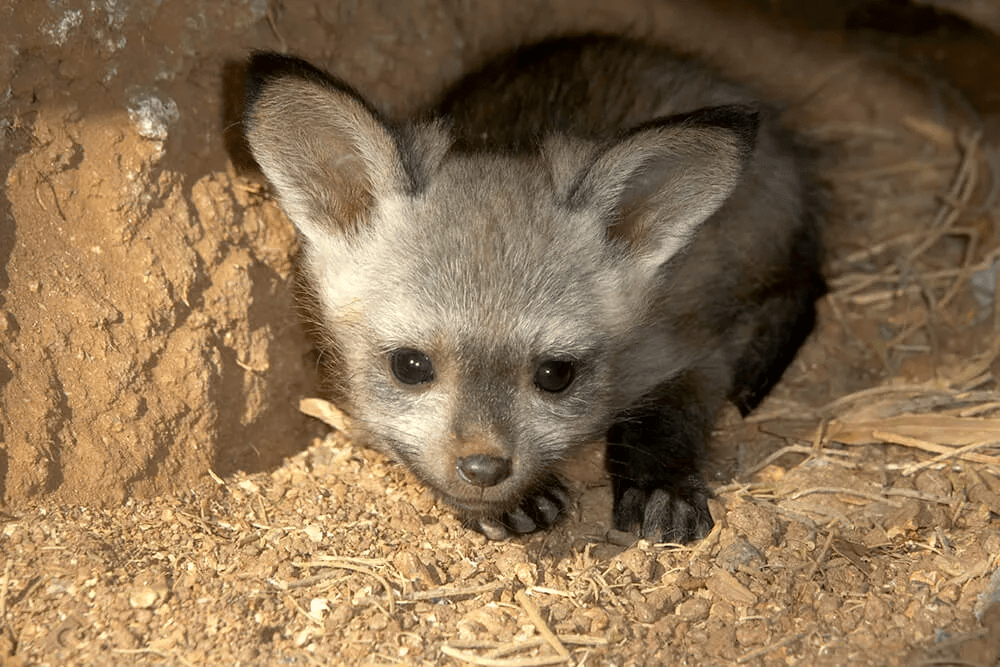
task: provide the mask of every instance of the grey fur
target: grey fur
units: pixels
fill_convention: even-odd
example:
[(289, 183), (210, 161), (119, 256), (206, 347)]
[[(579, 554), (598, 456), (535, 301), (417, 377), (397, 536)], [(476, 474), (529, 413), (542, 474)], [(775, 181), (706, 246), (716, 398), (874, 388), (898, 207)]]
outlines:
[[(305, 271), (335, 352), (342, 401), (370, 441), (399, 459), (491, 538), (551, 525), (570, 501), (552, 469), (584, 444), (610, 435), (609, 466), (615, 481), (616, 525), (652, 538), (685, 542), (712, 526), (705, 503), (709, 493), (697, 474), (703, 442), (720, 402), (729, 397), (747, 412), (768, 391), (812, 326), (813, 301), (822, 291), (813, 189), (800, 152), (775, 120), (776, 114), (743, 90), (662, 48), (619, 38), (590, 36), (553, 41), (501, 56), (444, 93), (440, 102), (410, 121), (389, 121), (349, 86), (296, 59), (259, 53), (250, 60), (245, 131), (253, 154), (303, 238)], [(433, 364), (432, 380), (410, 385), (393, 376), (393, 353), (402, 349), (423, 352)], [(471, 483), (461, 469), (464, 459), (510, 463), (510, 473), (495, 483)], [(543, 391), (537, 381), (540, 366), (549, 360), (572, 365), (572, 381), (564, 391)]]

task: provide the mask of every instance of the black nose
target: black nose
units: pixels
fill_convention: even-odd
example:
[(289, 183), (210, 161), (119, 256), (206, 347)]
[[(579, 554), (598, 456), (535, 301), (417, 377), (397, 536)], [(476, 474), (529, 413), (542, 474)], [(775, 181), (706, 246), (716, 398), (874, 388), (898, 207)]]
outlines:
[(460, 477), (469, 484), (482, 487), (489, 487), (500, 483), (510, 475), (511, 469), (511, 463), (510, 459), (482, 454), (477, 454), (457, 459), (456, 466)]

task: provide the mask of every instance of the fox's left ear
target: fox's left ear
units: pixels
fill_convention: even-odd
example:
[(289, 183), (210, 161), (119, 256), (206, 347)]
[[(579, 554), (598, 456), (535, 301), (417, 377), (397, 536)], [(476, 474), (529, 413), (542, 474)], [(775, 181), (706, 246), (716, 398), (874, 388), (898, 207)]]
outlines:
[(441, 125), (424, 125), (404, 133), (383, 119), (370, 103), (348, 85), (300, 59), (273, 53), (257, 52), (248, 60), (247, 69), (244, 132), (253, 156), (278, 193), (283, 209), (308, 242), (321, 244), (330, 238), (355, 236), (370, 220), (370, 213), (378, 199), (396, 194), (410, 194), (420, 189), (448, 147), (450, 140)]
[(708, 108), (652, 122), (634, 129), (620, 140), (595, 156), (566, 194), (566, 202), (571, 208), (584, 207), (598, 210), (610, 223), (607, 230), (608, 239), (623, 241), (643, 270), (654, 271), (686, 246), (699, 227), (719, 209), (734, 191), (753, 153), (759, 124), (759, 112), (754, 106), (732, 105)]

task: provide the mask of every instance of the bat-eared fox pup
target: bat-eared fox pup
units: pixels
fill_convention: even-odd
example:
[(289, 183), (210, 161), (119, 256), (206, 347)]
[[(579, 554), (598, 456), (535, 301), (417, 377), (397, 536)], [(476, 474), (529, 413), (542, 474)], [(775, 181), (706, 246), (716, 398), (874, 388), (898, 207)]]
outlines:
[(555, 470), (584, 444), (606, 439), (606, 464), (613, 486), (615, 527), (657, 542), (684, 542), (704, 536), (714, 523), (706, 505), (711, 493), (698, 471), (705, 443), (725, 399), (747, 415), (775, 384), (814, 325), (816, 299), (821, 295), (819, 205), (806, 153), (779, 123), (776, 111), (695, 61), (681, 59), (662, 47), (616, 36), (558, 38), (499, 56), (447, 89), (434, 104), (406, 119), (389, 118), (349, 85), (296, 58), (257, 52), (248, 61), (244, 129), (251, 152), (303, 241), (303, 275), (322, 322), (337, 397), (362, 439), (400, 461), (486, 536), (496, 539), (549, 527), (568, 509), (570, 496)]

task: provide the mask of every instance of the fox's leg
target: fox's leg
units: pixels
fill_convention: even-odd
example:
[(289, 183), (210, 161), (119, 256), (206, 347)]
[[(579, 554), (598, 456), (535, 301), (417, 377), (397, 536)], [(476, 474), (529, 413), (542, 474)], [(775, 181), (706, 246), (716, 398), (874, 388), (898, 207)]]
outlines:
[(815, 302), (825, 291), (825, 286), (819, 274), (811, 274), (773, 291), (770, 297), (747, 318), (740, 334), (730, 350), (732, 381), (727, 397), (745, 416), (755, 409), (780, 378), (815, 325)]
[(639, 405), (627, 411), (609, 431), (606, 464), (612, 480), (614, 497), (614, 522), (617, 529), (638, 532), (644, 538), (656, 542), (684, 543), (705, 536), (713, 524), (706, 502), (711, 495), (698, 470), (721, 396), (713, 399), (710, 393), (710, 379), (699, 370), (688, 370), (644, 398)]
[(606, 461), (613, 482), (615, 527), (625, 531), (638, 530), (643, 537), (653, 541), (686, 542), (704, 536), (713, 525), (706, 503), (711, 494), (698, 471), (706, 443), (723, 396), (734, 402), (744, 416), (755, 408), (778, 380), (815, 324), (815, 301), (823, 292), (823, 282), (816, 274), (782, 289), (776, 290), (734, 328), (725, 361), (714, 368), (692, 368), (657, 389), (623, 414), (609, 432)]

